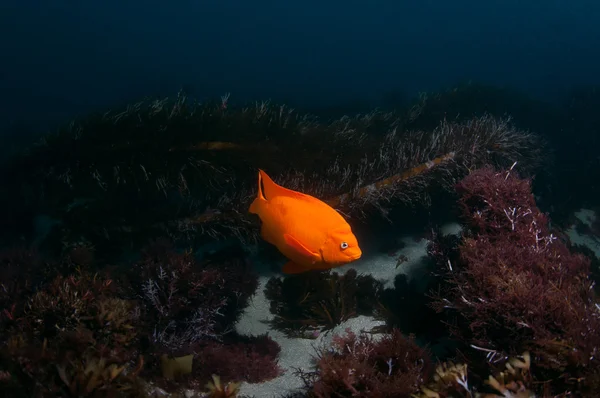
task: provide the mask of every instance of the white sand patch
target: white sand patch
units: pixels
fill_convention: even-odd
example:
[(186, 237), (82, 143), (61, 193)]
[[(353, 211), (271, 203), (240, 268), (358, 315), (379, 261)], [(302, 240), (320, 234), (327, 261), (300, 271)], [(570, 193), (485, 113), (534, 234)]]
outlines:
[(300, 377), (295, 375), (295, 369), (301, 369), (305, 371), (310, 371), (313, 364), (312, 360), (318, 347), (329, 345), (334, 334), (343, 332), (347, 327), (357, 333), (363, 330), (369, 330), (384, 323), (369, 317), (362, 316), (350, 319), (328, 332), (322, 333), (315, 339), (290, 338), (280, 331), (271, 329), (267, 322), (274, 318), (269, 309), (269, 303), (264, 293), (264, 289), (268, 280), (272, 275), (260, 277), (257, 291), (236, 326), (236, 331), (241, 334), (248, 335), (267, 334), (282, 347), (279, 359), (279, 365), (285, 371), (282, 375), (274, 379), (261, 383), (252, 384), (248, 383), (242, 383), (239, 395), (259, 397), (280, 397), (303, 388), (304, 384)]
[[(413, 236), (403, 236), (398, 239), (405, 245), (393, 255), (390, 255), (373, 250), (363, 249), (363, 257), (360, 259), (348, 265), (341, 267), (336, 270), (341, 273), (345, 273), (350, 269), (354, 269), (360, 274), (368, 274), (372, 276), (383, 283), (385, 288), (394, 288), (394, 278), (399, 274), (405, 274), (411, 278), (416, 276), (422, 268), (423, 262), (427, 257), (427, 245), (429, 241), (425, 239), (416, 240)], [(402, 256), (406, 260), (398, 264), (398, 260)]]
[(592, 227), (593, 223), (596, 221), (596, 217), (597, 217), (594, 211), (589, 209), (583, 209), (583, 208), (578, 211), (574, 213), (575, 217), (579, 219), (582, 223), (586, 224), (588, 227)]
[[(596, 257), (600, 259), (600, 237), (579, 232), (575, 223), (565, 231), (572, 243), (585, 246), (592, 250)], [(587, 209), (581, 209), (573, 214), (578, 218), (579, 220), (590, 228), (596, 220), (596, 215), (594, 211)]]
[(459, 223), (455, 222), (451, 223), (449, 223), (444, 225), (440, 227), (440, 231), (443, 236), (451, 235), (455, 235), (457, 236), (462, 232), (463, 228)]

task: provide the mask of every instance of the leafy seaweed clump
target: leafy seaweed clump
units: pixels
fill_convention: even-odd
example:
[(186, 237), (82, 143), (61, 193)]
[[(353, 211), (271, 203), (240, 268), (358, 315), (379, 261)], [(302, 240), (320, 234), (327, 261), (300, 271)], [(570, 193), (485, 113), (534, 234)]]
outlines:
[(448, 258), (441, 251), (431, 250), (445, 270), (446, 287), (439, 292), (434, 307), (440, 311), (452, 313), (454, 319), (452, 332), (473, 350), (483, 352), (489, 362), (525, 351), (530, 352), (536, 364), (536, 380), (541, 381), (539, 394), (547, 396), (575, 390), (584, 395), (600, 395), (599, 359), (596, 353), (600, 348), (600, 313), (590, 274), (590, 261), (584, 255), (572, 253), (558, 232), (550, 230), (548, 218), (537, 207), (531, 191), (530, 181), (518, 178), (515, 170), (497, 171), (489, 167), (472, 173), (458, 184), (457, 189), (461, 196), (459, 203), (467, 230), (456, 251)]
[(419, 390), (419, 386), (423, 384), (431, 370), (431, 366), (427, 351), (416, 344), (413, 336), (406, 337), (397, 329), (378, 340), (364, 333), (358, 335), (347, 329), (345, 335), (338, 335), (334, 336), (331, 349), (322, 349), (318, 358), (315, 371), (301, 374), (309, 389), (309, 396), (321, 398), (336, 396), (345, 397), (408, 397)]
[[(139, 322), (136, 302), (118, 298), (113, 281), (106, 275), (82, 271), (68, 276), (58, 275), (27, 297), (22, 311), (10, 312), (10, 323), (6, 324), (1, 333), (0, 368), (9, 374), (14, 387), (18, 387), (19, 393), (32, 396), (93, 396), (101, 392), (108, 394), (118, 394), (128, 391), (136, 391), (140, 388), (137, 376), (143, 367), (143, 359), (138, 348), (138, 331), (135, 326)], [(18, 302), (9, 307), (17, 308)]]
[(283, 278), (274, 277), (269, 280), (265, 289), (266, 297), (271, 301), (270, 310), (275, 316), (272, 324), (289, 335), (305, 337), (320, 329), (330, 329), (350, 318), (362, 315), (373, 315), (378, 305), (382, 284), (369, 275), (358, 275), (355, 269), (349, 269), (344, 275), (336, 272), (309, 272), (301, 274), (287, 276)]
[[(277, 376), (281, 371), (277, 364), (280, 347), (267, 336), (242, 336), (233, 332), (233, 325), (256, 289), (258, 282), (241, 250), (229, 249), (211, 254), (199, 261), (189, 250), (179, 251), (167, 240), (158, 240), (144, 250), (140, 260), (115, 266), (99, 263), (85, 253), (69, 251), (63, 258), (53, 260), (22, 250), (4, 251), (0, 259), (0, 388), (14, 396), (66, 397), (103, 396), (146, 397), (156, 385), (177, 394), (187, 387), (204, 391), (208, 381), (213, 383), (212, 396), (234, 396), (236, 381), (257, 382)], [(215, 385), (214, 373), (223, 379), (224, 384)], [(102, 268), (95, 271), (91, 264)]]

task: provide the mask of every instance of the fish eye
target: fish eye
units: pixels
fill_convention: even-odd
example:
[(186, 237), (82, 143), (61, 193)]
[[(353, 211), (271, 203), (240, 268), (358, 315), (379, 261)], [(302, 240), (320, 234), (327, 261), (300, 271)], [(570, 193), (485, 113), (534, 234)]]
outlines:
[(342, 250), (347, 249), (349, 246), (347, 242), (342, 242), (340, 246)]

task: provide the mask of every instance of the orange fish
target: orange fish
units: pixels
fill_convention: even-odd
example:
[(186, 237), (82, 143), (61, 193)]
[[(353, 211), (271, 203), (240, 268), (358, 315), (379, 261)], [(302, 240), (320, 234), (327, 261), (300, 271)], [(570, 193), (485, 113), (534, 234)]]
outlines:
[(259, 169), (258, 182), (258, 192), (257, 196), (249, 208), (249, 212), (259, 216), (262, 222), (261, 235), (264, 240), (276, 246), (290, 261), (284, 265), (283, 272), (287, 274), (294, 274), (316, 269), (322, 270), (344, 265), (360, 258), (362, 254), (361, 250), (349, 224), (345, 220), (336, 210), (315, 197), (285, 188), (277, 184), (263, 171)]

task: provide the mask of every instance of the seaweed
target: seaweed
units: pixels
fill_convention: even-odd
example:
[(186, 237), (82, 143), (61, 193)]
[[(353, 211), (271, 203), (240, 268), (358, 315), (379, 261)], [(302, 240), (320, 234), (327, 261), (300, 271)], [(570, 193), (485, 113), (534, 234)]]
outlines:
[(244, 243), (258, 240), (257, 221), (246, 213), (256, 188), (256, 168), (263, 168), (282, 185), (319, 197), (356, 219), (364, 220), (378, 216), (388, 217), (389, 209), (397, 205), (420, 206), (427, 203), (429, 189), (437, 185), (448, 188), (469, 170), (490, 162), (503, 166), (517, 160), (533, 169), (540, 163), (542, 145), (538, 137), (515, 128), (507, 119), (481, 115), (465, 121), (437, 119), (436, 125), (426, 129), (409, 128), (410, 112), (399, 110), (385, 112), (380, 110), (329, 120), (296, 111), (284, 105), (267, 102), (258, 102), (242, 106), (233, 106), (228, 99), (198, 103), (180, 93), (176, 98), (146, 99), (123, 108), (85, 117), (62, 127), (4, 165), (2, 173), (20, 201), (17, 205), (59, 220), (44, 241), (59, 251), (57, 244), (85, 238), (95, 246), (99, 255), (117, 257), (124, 247), (142, 247), (147, 240), (166, 235), (190, 244), (234, 237)]
[(298, 372), (307, 386), (309, 396), (322, 398), (335, 396), (342, 397), (408, 397), (419, 390), (420, 385), (427, 379), (431, 365), (427, 351), (416, 344), (413, 336), (405, 337), (397, 329), (377, 340), (364, 333), (358, 335), (347, 329), (345, 335), (335, 335), (331, 347), (319, 351), (315, 372)]
[(228, 327), (237, 319), (249, 298), (254, 292), (258, 283), (256, 275), (249, 269), (241, 251), (229, 251), (226, 258), (220, 253), (199, 263), (190, 250), (178, 252), (169, 240), (162, 239), (153, 242), (143, 250), (141, 258), (131, 269), (129, 280), (133, 297), (140, 297), (146, 322), (144, 329), (147, 340), (159, 350), (172, 354), (191, 345), (199, 340), (210, 339), (218, 339), (228, 331)]
[(196, 357), (199, 364), (193, 372), (193, 377), (203, 381), (209, 378), (213, 373), (218, 374), (221, 379), (231, 382), (244, 382), (255, 383), (270, 380), (282, 374), (284, 370), (277, 365), (277, 359), (281, 349), (267, 334), (257, 336), (236, 336), (225, 343), (213, 342), (206, 344), (199, 348)]
[[(454, 363), (450, 361), (441, 363), (437, 366), (433, 375), (427, 385), (421, 385), (419, 393), (411, 396), (418, 398), (470, 397), (485, 398), (503, 397), (522, 398), (532, 398), (536, 396), (532, 387), (533, 379), (531, 373), (531, 356), (526, 352), (519, 356), (512, 357), (502, 361), (504, 365), (504, 369), (489, 375), (484, 384), (479, 386), (482, 392), (473, 392), (477, 388), (472, 386), (469, 380), (468, 364), (462, 363)], [(497, 363), (494, 367), (499, 367)]]
[(101, 392), (108, 394), (137, 389), (137, 375), (142, 368), (143, 361), (136, 347), (138, 335), (136, 328), (137, 315), (135, 303), (113, 297), (116, 293), (111, 281), (108, 277), (82, 272), (67, 277), (59, 275), (44, 285), (41, 290), (31, 293), (26, 302), (25, 309), (9, 328), (3, 329), (2, 336), (3, 344), (0, 363), (3, 369), (13, 369), (9, 372), (20, 384), (22, 392), (38, 396), (96, 396)]
[(230, 382), (225, 385), (223, 385), (219, 376), (212, 374), (212, 380), (205, 386), (208, 390), (208, 398), (227, 398), (236, 397), (239, 390), (239, 383), (232, 383)]
[(378, 300), (382, 289), (382, 284), (369, 275), (358, 275), (355, 269), (349, 269), (344, 275), (336, 272), (311, 272), (295, 275), (290, 275), (283, 278), (273, 277), (266, 284), (265, 293), (270, 302), (270, 310), (275, 316), (271, 323), (276, 328), (283, 331), (290, 336), (299, 336), (306, 337), (319, 330), (329, 330), (347, 319), (361, 315), (372, 315), (378, 304)]
[[(0, 284), (6, 288), (0, 299), (2, 310), (0, 337), (0, 387), (14, 396), (147, 396), (156, 385), (176, 394), (186, 387), (201, 388), (215, 372), (227, 380), (255, 382), (274, 377), (282, 370), (276, 365), (280, 347), (267, 336), (241, 336), (233, 332), (233, 325), (257, 287), (257, 280), (241, 250), (230, 249), (209, 254), (199, 261), (189, 250), (178, 250), (167, 240), (161, 239), (150, 244), (133, 264), (127, 263), (115, 267), (93, 259), (90, 252), (79, 247), (67, 250), (63, 258), (52, 261), (23, 250), (6, 251), (0, 263)], [(188, 369), (174, 368), (167, 363), (178, 355), (174, 362), (187, 358)]]
[(467, 229), (454, 258), (437, 257), (445, 272), (446, 287), (436, 294), (434, 309), (452, 313), (456, 322), (451, 331), (471, 349), (484, 352), (489, 362), (523, 351), (529, 351), (537, 364), (536, 380), (544, 380), (547, 394), (558, 394), (574, 388), (584, 394), (597, 394), (598, 388), (597, 368), (599, 364), (595, 354), (600, 346), (600, 318), (597, 301), (590, 276), (589, 259), (579, 254), (572, 254), (568, 247), (549, 227), (548, 219), (536, 206), (531, 190), (530, 180), (518, 178), (514, 169), (500, 171), (487, 168), (473, 172), (456, 186), (461, 196), (458, 203)]

